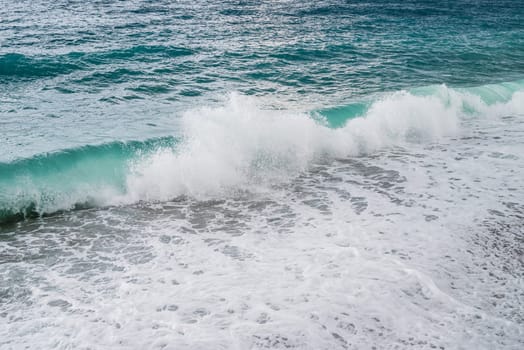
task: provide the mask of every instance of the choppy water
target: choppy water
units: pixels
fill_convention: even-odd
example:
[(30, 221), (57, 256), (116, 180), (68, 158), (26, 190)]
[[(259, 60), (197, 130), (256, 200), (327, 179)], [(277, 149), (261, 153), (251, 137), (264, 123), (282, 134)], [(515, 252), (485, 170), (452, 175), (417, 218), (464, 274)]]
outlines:
[(524, 345), (524, 179), (524, 5), (519, 1), (294, 2), (104, 1), (0, 2), (0, 348), (10, 348), (326, 349), (521, 349)]

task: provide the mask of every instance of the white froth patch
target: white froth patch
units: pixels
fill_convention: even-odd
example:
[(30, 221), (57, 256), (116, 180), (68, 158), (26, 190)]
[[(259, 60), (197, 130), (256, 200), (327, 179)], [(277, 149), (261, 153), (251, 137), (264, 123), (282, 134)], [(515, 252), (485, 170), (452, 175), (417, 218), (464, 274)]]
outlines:
[(182, 118), (182, 133), (185, 140), (176, 151), (161, 151), (135, 166), (136, 173), (129, 178), (128, 188), (132, 196), (142, 199), (166, 200), (178, 195), (189, 194), (197, 197), (216, 194), (233, 189), (241, 189), (256, 180), (264, 181), (268, 177), (272, 180), (283, 179), (306, 168), (313, 158), (323, 152), (332, 152), (336, 149), (330, 140), (331, 130), (318, 124), (306, 115), (264, 110), (257, 107), (255, 100), (238, 95), (232, 95), (227, 106), (216, 108), (204, 108), (188, 112)]
[(187, 112), (181, 119), (183, 142), (177, 150), (160, 150), (154, 155), (136, 163), (133, 171), (127, 180), (127, 194), (123, 200), (127, 202), (142, 200), (168, 200), (181, 195), (187, 195), (202, 199), (226, 195), (240, 191), (254, 191), (267, 185), (289, 181), (308, 168), (312, 163), (331, 158), (368, 154), (387, 147), (438, 141), (444, 137), (456, 135), (460, 132), (461, 120), (474, 116), (493, 117), (508, 115), (517, 115), (524, 112), (523, 92), (515, 92), (508, 102), (485, 103), (482, 98), (466, 91), (460, 91), (441, 86), (431, 95), (422, 96), (403, 91), (391, 94), (373, 103), (364, 116), (349, 120), (343, 128), (333, 129), (319, 123), (308, 114), (265, 109), (260, 107), (255, 98), (232, 94), (225, 105), (217, 108), (205, 107)]

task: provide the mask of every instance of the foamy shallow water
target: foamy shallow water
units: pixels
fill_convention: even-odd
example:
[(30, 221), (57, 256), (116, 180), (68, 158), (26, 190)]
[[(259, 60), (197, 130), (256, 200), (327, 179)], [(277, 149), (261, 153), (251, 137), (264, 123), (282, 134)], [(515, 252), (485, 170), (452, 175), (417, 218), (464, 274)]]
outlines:
[(524, 161), (521, 154), (524, 131), (523, 115), (464, 119), (459, 134), (435, 142), (400, 145), (358, 157), (342, 158), (313, 164), (295, 178), (278, 186), (206, 201), (181, 197), (174, 201), (130, 205), (70, 212), (1, 228), (0, 237), (1, 264), (0, 279), (0, 347), (4, 348), (227, 349), (297, 348), (302, 349), (442, 348), (449, 349), (519, 349), (523, 347), (523, 275)]

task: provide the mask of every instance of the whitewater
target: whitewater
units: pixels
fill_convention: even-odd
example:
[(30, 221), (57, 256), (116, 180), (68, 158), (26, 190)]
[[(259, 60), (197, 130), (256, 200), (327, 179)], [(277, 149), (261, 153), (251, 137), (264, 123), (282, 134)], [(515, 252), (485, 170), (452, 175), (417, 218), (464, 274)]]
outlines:
[(345, 115), (348, 120), (343, 127), (331, 128), (322, 113), (297, 114), (262, 109), (254, 99), (235, 94), (228, 97), (225, 107), (205, 108), (186, 112), (179, 122), (180, 136), (139, 142), (95, 146), (40, 155), (32, 159), (0, 164), (3, 169), (2, 183), (4, 190), (0, 199), (0, 219), (7, 221), (32, 215), (41, 215), (81, 207), (129, 204), (141, 201), (165, 201), (186, 195), (199, 199), (233, 196), (240, 191), (259, 191), (264, 187), (290, 181), (317, 161), (370, 154), (384, 148), (412, 143), (431, 142), (443, 137), (457, 134), (461, 119), (498, 117), (524, 113), (524, 82), (515, 82), (456, 91), (443, 86), (421, 89), (415, 93), (404, 91), (390, 94), (372, 103), (362, 116)]
[(439, 4), (424, 0), (396, 2), (340, 1), (215, 2), (185, 1), (20, 2), (0, 2), (0, 349), (520, 349), (524, 347), (524, 32), (524, 7), (519, 1), (461, 1)]

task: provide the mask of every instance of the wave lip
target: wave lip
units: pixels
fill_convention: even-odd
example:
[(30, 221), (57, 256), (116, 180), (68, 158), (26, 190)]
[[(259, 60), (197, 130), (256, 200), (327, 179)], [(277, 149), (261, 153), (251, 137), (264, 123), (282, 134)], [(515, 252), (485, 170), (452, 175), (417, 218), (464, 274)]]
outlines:
[(199, 199), (228, 196), (240, 192), (266, 189), (276, 183), (290, 181), (317, 160), (366, 154), (386, 147), (436, 141), (440, 138), (459, 133), (461, 120), (465, 118), (490, 117), (524, 114), (524, 81), (520, 81), (469, 88), (454, 89), (443, 86), (433, 86), (392, 93), (369, 103), (360, 103), (358, 108), (339, 108), (335, 117), (337, 125), (333, 125), (329, 112), (295, 113), (290, 111), (270, 110), (261, 107), (255, 98), (232, 94), (226, 104), (220, 107), (204, 107), (186, 112), (181, 119), (181, 134), (179, 138), (170, 137), (145, 141), (91, 146), (38, 156), (9, 163), (0, 163), (0, 223), (79, 207), (127, 204), (142, 201), (165, 201), (181, 196), (189, 196)]
[(93, 145), (46, 154), (37, 155), (31, 158), (18, 160), (8, 163), (0, 163), (0, 224), (59, 211), (98, 206), (102, 206), (115, 203), (117, 199), (126, 193), (125, 180), (129, 173), (131, 164), (141, 158), (161, 148), (173, 148), (177, 141), (173, 136), (141, 142), (116, 142), (97, 146)]

